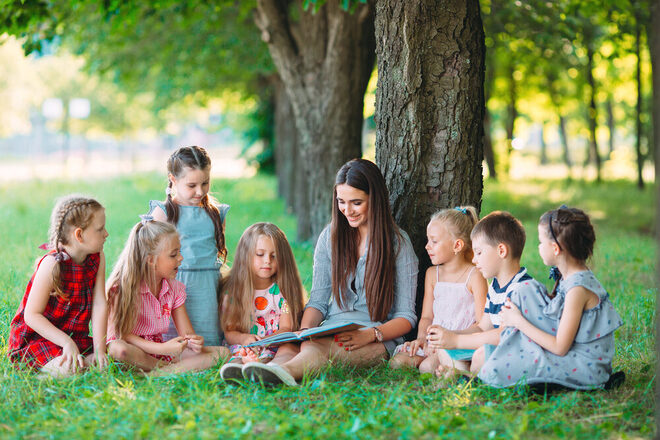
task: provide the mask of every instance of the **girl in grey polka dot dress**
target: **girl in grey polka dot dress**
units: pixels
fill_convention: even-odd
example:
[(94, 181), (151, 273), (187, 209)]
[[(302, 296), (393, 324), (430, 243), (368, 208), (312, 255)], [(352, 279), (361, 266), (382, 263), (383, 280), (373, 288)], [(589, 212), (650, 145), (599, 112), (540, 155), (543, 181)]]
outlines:
[(622, 320), (611, 304), (608, 294), (586, 265), (593, 251), (595, 236), (589, 217), (580, 209), (563, 207), (546, 212), (541, 218), (538, 226), (539, 242), (539, 252), (545, 264), (553, 267), (557, 282), (553, 291), (548, 297), (541, 295), (512, 295), (501, 312), (502, 325), (507, 327), (501, 335), (500, 342), (484, 365), (479, 375), (484, 382), (497, 387), (511, 386), (520, 383), (552, 383), (578, 389), (602, 388), (611, 376), (614, 351), (614, 331), (622, 325)]

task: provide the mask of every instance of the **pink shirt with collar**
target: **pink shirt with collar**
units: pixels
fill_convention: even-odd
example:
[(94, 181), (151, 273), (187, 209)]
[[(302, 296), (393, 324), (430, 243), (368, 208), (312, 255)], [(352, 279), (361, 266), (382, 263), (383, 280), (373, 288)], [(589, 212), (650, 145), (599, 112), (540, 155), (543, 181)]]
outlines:
[[(132, 333), (137, 336), (143, 337), (164, 334), (168, 329), (171, 317), (172, 311), (185, 303), (186, 297), (185, 285), (179, 281), (174, 279), (163, 279), (161, 290), (158, 297), (152, 294), (146, 282), (142, 282), (140, 286), (140, 297), (138, 301), (139, 310), (136, 323)], [(109, 333), (108, 342), (118, 338), (109, 327)]]

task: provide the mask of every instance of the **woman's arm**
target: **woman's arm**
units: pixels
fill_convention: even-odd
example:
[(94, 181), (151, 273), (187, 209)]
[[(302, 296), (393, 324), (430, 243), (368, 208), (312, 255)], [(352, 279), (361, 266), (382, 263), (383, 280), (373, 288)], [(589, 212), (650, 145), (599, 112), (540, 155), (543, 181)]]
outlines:
[[(321, 323), (328, 311), (328, 306), (332, 292), (331, 265), (331, 257), (329, 245), (330, 235), (330, 228), (326, 227), (319, 237), (315, 249), (314, 256), (312, 286), (310, 293), (310, 298), (306, 306), (301, 323), (301, 328), (305, 328), (314, 327)], [(321, 314), (320, 320), (314, 312), (307, 313), (309, 309), (314, 309)], [(312, 319), (308, 323), (306, 319)]]
[(574, 342), (578, 330), (582, 315), (589, 301), (597, 297), (594, 293), (580, 286), (576, 286), (567, 292), (563, 311), (561, 316), (556, 335), (549, 334), (530, 323), (522, 314), (517, 306), (508, 298), (500, 314), (502, 317), (502, 326), (511, 326), (518, 329), (535, 342), (545, 349), (559, 356), (565, 356)]
[(97, 364), (101, 369), (107, 365), (106, 349), (108, 312), (107, 302), (105, 295), (105, 255), (101, 251), (99, 265), (93, 292), (92, 321), (92, 328), (94, 352)]
[(325, 317), (323, 312), (313, 307), (307, 307), (304, 311), (303, 316), (301, 320), (301, 325), (299, 330), (302, 330), (319, 326), (319, 324), (323, 321)]

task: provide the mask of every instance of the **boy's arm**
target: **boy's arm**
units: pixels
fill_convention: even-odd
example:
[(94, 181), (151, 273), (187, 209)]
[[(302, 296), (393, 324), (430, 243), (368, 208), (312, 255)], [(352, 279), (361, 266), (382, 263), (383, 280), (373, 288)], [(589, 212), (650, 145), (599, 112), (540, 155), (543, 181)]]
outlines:
[(93, 292), (92, 321), (92, 328), (94, 352), (94, 356), (98, 366), (102, 368), (107, 365), (106, 348), (106, 342), (108, 314), (108, 309), (105, 294), (105, 257), (103, 252), (101, 252), (99, 266)]
[(495, 329), (488, 314), (484, 313), (480, 321), (467, 329), (456, 332), (444, 329), (438, 326), (431, 326), (429, 329), (429, 346), (434, 348), (451, 349), (475, 349), (485, 344), (491, 344), (495, 345), (499, 343), (499, 338), (502, 328)]

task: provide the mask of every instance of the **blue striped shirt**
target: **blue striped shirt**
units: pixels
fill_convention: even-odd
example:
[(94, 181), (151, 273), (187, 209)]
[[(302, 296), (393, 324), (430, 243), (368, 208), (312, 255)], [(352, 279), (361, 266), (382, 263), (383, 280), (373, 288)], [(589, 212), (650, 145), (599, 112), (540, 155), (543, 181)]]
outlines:
[(491, 321), (495, 328), (499, 328), (501, 319), (498, 315), (502, 308), (506, 300), (519, 285), (520, 283), (534, 279), (528, 274), (526, 268), (522, 267), (518, 273), (504, 286), (500, 288), (498, 280), (495, 277), (489, 287), (485, 307), (484, 312), (490, 316)]

